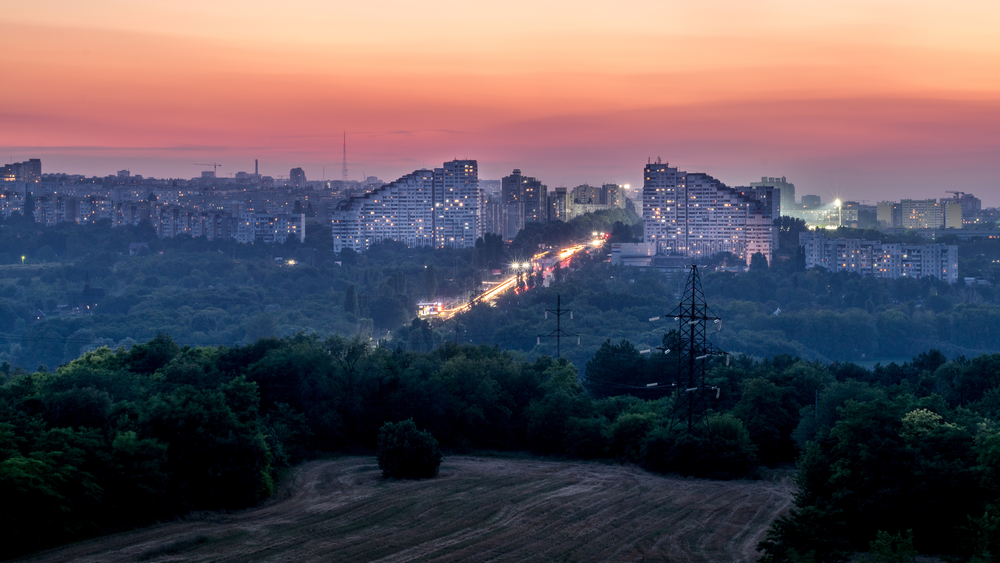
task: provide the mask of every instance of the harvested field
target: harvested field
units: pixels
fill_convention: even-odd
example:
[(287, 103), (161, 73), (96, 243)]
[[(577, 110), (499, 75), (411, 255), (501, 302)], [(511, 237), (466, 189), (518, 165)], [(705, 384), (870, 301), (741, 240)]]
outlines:
[(237, 513), (204, 515), (75, 544), (35, 556), (30, 561), (128, 562), (143, 561), (297, 562), (302, 561), (628, 561), (713, 562), (756, 561), (755, 544), (762, 539), (771, 521), (791, 507), (791, 479), (780, 482), (724, 482), (657, 476), (636, 468), (592, 463), (464, 457), (446, 457), (438, 479), (416, 481), (383, 480), (373, 458), (351, 457), (310, 463), (297, 468), (274, 499), (261, 507)]

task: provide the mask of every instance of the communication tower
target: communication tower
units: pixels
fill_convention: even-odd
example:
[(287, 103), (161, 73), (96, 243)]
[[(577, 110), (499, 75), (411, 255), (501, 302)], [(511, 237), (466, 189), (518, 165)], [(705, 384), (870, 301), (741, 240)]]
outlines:
[(343, 133), (343, 149), (342, 172), (342, 181), (347, 182), (348, 180), (347, 158), (346, 155), (346, 129)]

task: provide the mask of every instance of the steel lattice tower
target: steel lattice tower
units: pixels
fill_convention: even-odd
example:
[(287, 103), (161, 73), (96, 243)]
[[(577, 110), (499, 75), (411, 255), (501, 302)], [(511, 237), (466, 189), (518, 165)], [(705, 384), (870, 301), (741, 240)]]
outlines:
[(686, 408), (687, 429), (691, 431), (695, 423), (704, 415), (708, 394), (712, 391), (719, 392), (717, 387), (709, 385), (705, 377), (707, 360), (712, 356), (726, 354), (707, 339), (708, 324), (721, 327), (721, 319), (710, 310), (704, 298), (700, 277), (697, 265), (692, 265), (681, 302), (669, 315), (678, 325), (679, 338), (677, 379), (679, 396), (675, 404), (675, 413)]
[(342, 181), (347, 183), (348, 179), (347, 159), (346, 152), (346, 129), (343, 134), (343, 150), (342, 173)]

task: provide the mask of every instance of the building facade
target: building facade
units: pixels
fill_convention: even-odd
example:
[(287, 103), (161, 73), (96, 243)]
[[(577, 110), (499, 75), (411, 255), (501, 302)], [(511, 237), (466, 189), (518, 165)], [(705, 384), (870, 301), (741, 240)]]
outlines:
[(944, 223), (944, 206), (935, 199), (904, 199), (900, 201), (902, 218), (901, 225), (905, 229), (927, 229), (940, 228)]
[(455, 160), (444, 163), (443, 168), (435, 168), (433, 177), (434, 195), (434, 227), (435, 244), (436, 248), (462, 248), (473, 247), (477, 238), (483, 235), (480, 209), (485, 202), (478, 184), (478, 165), (476, 160)]
[(305, 214), (242, 213), (239, 217), (239, 224), (236, 235), (236, 241), (245, 244), (260, 241), (267, 243), (284, 243), (291, 238), (295, 238), (302, 242), (305, 238)]
[(568, 191), (566, 187), (557, 187), (548, 195), (549, 203), (548, 221), (561, 221), (565, 222), (569, 220), (573, 204)]
[(523, 176), (520, 169), (514, 169), (511, 175), (502, 178), (501, 183), (502, 198), (507, 207), (507, 217), (508, 223), (503, 234), (505, 239), (513, 239), (526, 223), (535, 222), (544, 222), (548, 220), (549, 212), (547, 187), (534, 177)]
[[(401, 242), (410, 247), (431, 246), (438, 248), (461, 248), (472, 247), (488, 226), (483, 222), (482, 211), (489, 205), (478, 186), (478, 166), (476, 160), (455, 160), (433, 170), (419, 170), (364, 194), (344, 200), (332, 212), (332, 231), (335, 252), (347, 247), (361, 253), (377, 242), (389, 240)], [(503, 220), (501, 214), (491, 214), (490, 221)]]
[(347, 247), (361, 253), (377, 242), (388, 240), (403, 242), (409, 247), (435, 246), (434, 219), (434, 172), (424, 169), (404, 176), (397, 180), (376, 188), (362, 196), (352, 197), (340, 203), (332, 217), (332, 231), (335, 252)]
[(41, 163), (40, 159), (29, 159), (28, 161), (4, 165), (0, 170), (0, 183), (5, 182), (22, 182), (32, 184), (41, 183), (42, 173)]
[(760, 252), (769, 262), (777, 245), (777, 234), (772, 222), (780, 215), (780, 200), (772, 186), (730, 188), (708, 174), (684, 172), (659, 161), (655, 164), (648, 164), (644, 170), (643, 211), (645, 242), (656, 245), (658, 255), (707, 256), (722, 252), (730, 252), (745, 259), (748, 264), (753, 253)]
[(780, 194), (780, 208), (787, 213), (795, 209), (796, 205), (795, 185), (787, 181), (786, 177), (781, 177), (762, 177), (760, 182), (751, 182), (750, 187), (762, 187), (769, 186), (775, 188)]
[(944, 201), (944, 227), (951, 229), (963, 229), (963, 223), (964, 209), (962, 203), (957, 201)]
[(958, 248), (954, 245), (932, 244), (921, 245), (913, 244), (884, 244), (880, 242), (862, 239), (829, 239), (821, 232), (811, 231), (800, 233), (799, 237), (805, 256), (806, 268), (821, 267), (833, 272), (849, 272), (889, 279), (908, 277), (918, 278), (930, 276), (952, 283), (958, 282)]

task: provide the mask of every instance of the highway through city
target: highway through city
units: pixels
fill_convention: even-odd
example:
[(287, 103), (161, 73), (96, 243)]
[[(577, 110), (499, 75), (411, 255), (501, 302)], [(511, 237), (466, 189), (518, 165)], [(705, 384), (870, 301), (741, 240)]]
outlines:
[[(535, 255), (530, 263), (516, 264), (513, 269), (523, 268), (525, 272), (539, 272), (543, 274), (550, 273), (558, 262), (561, 268), (575, 255), (592, 245), (600, 245), (600, 240), (589, 244), (578, 244), (558, 250), (553, 249)], [(488, 290), (478, 295), (463, 305), (450, 309), (443, 309), (437, 319), (447, 320), (467, 311), (474, 305), (478, 303), (485, 303), (493, 301), (504, 293), (513, 289), (517, 286), (518, 274), (516, 272)]]

